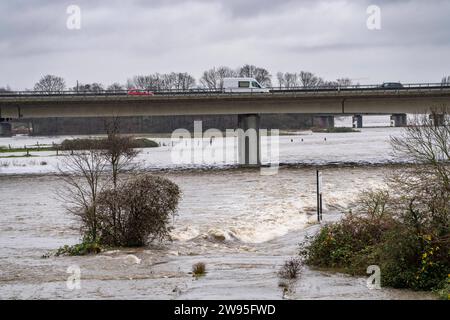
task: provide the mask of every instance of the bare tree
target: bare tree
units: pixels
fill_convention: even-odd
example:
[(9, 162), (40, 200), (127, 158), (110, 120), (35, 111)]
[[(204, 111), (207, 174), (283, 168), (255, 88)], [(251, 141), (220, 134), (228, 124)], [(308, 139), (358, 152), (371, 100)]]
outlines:
[(86, 240), (91, 241), (96, 241), (99, 235), (98, 233), (99, 229), (97, 213), (97, 204), (98, 194), (106, 187), (106, 181), (102, 177), (105, 168), (107, 164), (105, 158), (98, 148), (93, 148), (89, 150), (72, 153), (65, 156), (62, 160), (62, 167), (58, 167), (61, 178), (65, 183), (63, 189), (58, 193), (66, 205), (68, 211), (80, 219), (81, 225), (81, 232)]
[(195, 86), (195, 78), (191, 75), (187, 73), (177, 73), (174, 72), (170, 73), (166, 73), (164, 74), (156, 73), (148, 75), (141, 75), (135, 76), (127, 81), (127, 89), (133, 89), (156, 90), (169, 90), (174, 89), (183, 90), (187, 90)]
[(450, 76), (444, 76), (441, 81), (441, 84), (446, 85), (450, 85)]
[(234, 70), (230, 68), (225, 66), (222, 66), (218, 68), (214, 68), (204, 71), (202, 76), (200, 79), (200, 83), (205, 87), (209, 89), (223, 89), (223, 79), (229, 77), (234, 77), (238, 76), (238, 73)]
[(336, 80), (337, 84), (341, 87), (351, 86), (352, 84), (352, 80), (348, 78), (340, 78)]
[(239, 76), (244, 77), (248, 77), (255, 78), (260, 84), (264, 86), (269, 87), (271, 86), (271, 74), (266, 69), (246, 64), (239, 69)]
[(305, 71), (301, 71), (299, 74), (299, 79), (301, 83), (302, 86), (306, 88), (318, 86), (322, 85), (324, 82), (322, 78), (318, 77), (312, 73), (310, 72)]
[(284, 75), (284, 73), (282, 72), (277, 72), (276, 76), (277, 78), (278, 84), (280, 88), (285, 86)]
[(85, 150), (68, 153), (62, 158), (62, 165), (59, 169), (60, 176), (66, 184), (59, 195), (67, 205), (67, 210), (81, 220), (81, 230), (85, 240), (91, 241), (95, 241), (99, 240), (99, 230), (101, 230), (101, 222), (98, 215), (98, 198), (99, 194), (106, 190), (117, 190), (119, 179), (119, 175), (124, 172), (131, 173), (136, 172), (138, 165), (133, 163), (133, 161), (139, 152), (134, 149), (133, 139), (129, 137), (119, 135), (119, 122), (117, 117), (113, 121), (105, 123), (108, 136), (106, 139), (102, 139), (91, 141), (86, 146)]
[(143, 76), (145, 75), (138, 75), (131, 78), (133, 79), (128, 79), (127, 84), (127, 88), (130, 89), (142, 89), (146, 90), (153, 89), (157, 88), (157, 82), (156, 80), (153, 76), (149, 75)]
[(220, 87), (223, 87), (223, 79), (229, 77), (235, 77), (239, 74), (238, 73), (237, 71), (230, 68), (231, 67), (224, 66), (220, 66), (222, 67), (217, 68), (217, 73), (221, 82), (222, 86)]
[[(449, 232), (450, 224), (450, 124), (448, 120), (441, 126), (437, 126), (425, 115), (421, 117), (417, 116), (410, 126), (406, 127), (403, 136), (392, 138), (392, 144), (395, 154), (409, 160), (411, 164), (403, 169), (394, 171), (390, 179), (391, 188), (396, 191), (393, 203), (399, 213), (400, 219), (410, 225), (416, 235), (431, 234), (436, 241), (444, 241), (441, 237)], [(448, 118), (446, 109), (436, 111)], [(449, 247), (450, 239), (447, 239), (445, 243)], [(422, 238), (421, 246), (425, 245)], [(444, 247), (442, 243), (438, 244)]]
[[(442, 126), (437, 125), (424, 114), (422, 117), (416, 116), (411, 125), (406, 128), (404, 134), (400, 137), (393, 137), (392, 142), (395, 153), (411, 160), (415, 164), (414, 168), (416, 173), (420, 173), (425, 178), (430, 172), (439, 180), (445, 188), (450, 192), (450, 125), (448, 121), (448, 114), (445, 108), (439, 111), (435, 110), (432, 111), (443, 116), (446, 120)], [(422, 165), (427, 163), (427, 166)]]
[(79, 84), (72, 89), (75, 91), (85, 93), (99, 93), (105, 90), (102, 84), (93, 82), (95, 83), (89, 84)]
[(125, 89), (124, 86), (119, 83), (116, 82), (112, 84), (107, 87), (107, 88), (108, 91), (112, 91), (116, 92), (121, 91)]
[(187, 73), (176, 73), (174, 78), (174, 88), (180, 90), (187, 90), (192, 88), (195, 86), (196, 82), (194, 77)]
[(292, 73), (286, 72), (287, 73), (278, 72), (277, 75), (278, 81), (280, 85), (280, 87), (291, 88), (296, 87), (299, 85), (298, 82), (298, 76), (296, 73)]
[(257, 67), (253, 65), (245, 64), (247, 65), (242, 66), (239, 70), (239, 76), (242, 77), (252, 77), (252, 78), (256, 76), (256, 71)]
[(219, 77), (215, 68), (204, 71), (200, 79), (200, 83), (206, 88), (211, 89), (219, 89)]
[(105, 123), (107, 134), (107, 139), (101, 141), (102, 154), (111, 169), (111, 176), (114, 189), (117, 189), (118, 179), (120, 174), (126, 172), (135, 172), (138, 168), (138, 164), (134, 163), (134, 161), (139, 152), (135, 149), (135, 145), (131, 136), (122, 136), (119, 134), (120, 130), (120, 123), (118, 118), (114, 118), (113, 120)]
[(36, 91), (40, 91), (44, 93), (60, 92), (64, 90), (66, 87), (64, 79), (61, 77), (56, 76), (52, 75), (45, 75), (35, 84), (34, 89)]

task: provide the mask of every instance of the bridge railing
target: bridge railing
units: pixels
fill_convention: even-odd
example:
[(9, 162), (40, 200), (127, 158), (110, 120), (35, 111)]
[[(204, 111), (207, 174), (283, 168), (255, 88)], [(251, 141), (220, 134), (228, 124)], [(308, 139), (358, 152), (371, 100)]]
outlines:
[[(262, 89), (248, 89), (244, 92), (237, 90), (225, 90), (218, 88), (211, 89), (207, 88), (175, 89), (171, 88), (167, 89), (141, 89), (152, 93), (139, 95), (131, 94), (130, 90), (98, 90), (94, 91), (78, 90), (46, 91), (0, 91), (0, 97), (16, 97), (37, 96), (41, 97), (54, 96), (70, 96), (74, 97), (105, 96), (121, 96), (134, 97), (155, 95), (160, 96), (169, 96), (174, 97), (182, 95), (208, 95), (212, 96), (223, 95), (248, 94), (259, 94)], [(284, 87), (270, 87), (264, 88), (269, 90), (268, 94), (278, 94), (298, 92), (301, 93), (327, 93), (325, 92), (335, 93), (352, 91), (359, 92), (375, 91), (380, 92), (423, 90), (435, 90), (450, 89), (450, 83), (411, 83), (398, 86), (387, 87), (382, 85), (350, 85), (346, 86), (332, 85), (306, 86)]]

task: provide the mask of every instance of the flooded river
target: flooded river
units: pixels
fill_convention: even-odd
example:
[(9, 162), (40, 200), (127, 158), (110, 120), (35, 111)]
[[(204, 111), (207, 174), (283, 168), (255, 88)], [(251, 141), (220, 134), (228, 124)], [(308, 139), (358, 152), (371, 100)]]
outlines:
[[(325, 142), (323, 134), (306, 133), (299, 135), (282, 137), (280, 152), (281, 162), (293, 164), (282, 167), (277, 175), (261, 176), (259, 170), (230, 168), (219, 165), (214, 169), (158, 170), (170, 156), (167, 147), (147, 150), (140, 156), (154, 172), (179, 184), (183, 194), (178, 213), (173, 222), (172, 241), (145, 248), (111, 251), (94, 256), (41, 258), (43, 254), (65, 244), (74, 244), (80, 241), (76, 221), (64, 211), (63, 203), (54, 195), (62, 183), (54, 174), (57, 158), (50, 154), (44, 154), (34, 159), (16, 159), (15, 163), (1, 167), (0, 176), (0, 299), (77, 298), (164, 299), (281, 299), (283, 294), (278, 284), (277, 272), (284, 261), (298, 252), (298, 244), (307, 235), (317, 231), (315, 211), (315, 167), (309, 165), (340, 164), (322, 166), (324, 187), (324, 221), (334, 221), (347, 211), (360, 190), (383, 185), (383, 179), (394, 167), (382, 165), (392, 160), (389, 154), (389, 136), (399, 134), (399, 129), (366, 129), (359, 133), (328, 134)], [(388, 299), (433, 298), (429, 294), (393, 289), (369, 290), (366, 285), (366, 278), (357, 278), (335, 273), (315, 270), (305, 267), (293, 290), (284, 298), (297, 299)], [(66, 285), (69, 267), (79, 268), (81, 275), (80, 289), (70, 290)], [(207, 275), (196, 280), (190, 273), (193, 264), (198, 262), (206, 263)], [(37, 139), (26, 137), (14, 137), (8, 142), (13, 143), (15, 139)], [(56, 138), (42, 137), (41, 144)], [(375, 166), (360, 165), (364, 163), (379, 164)], [(40, 165), (44, 158), (47, 165)], [(17, 161), (24, 161), (22, 168)], [(4, 157), (1, 161), (13, 161)], [(26, 164), (33, 160), (36, 164)]]

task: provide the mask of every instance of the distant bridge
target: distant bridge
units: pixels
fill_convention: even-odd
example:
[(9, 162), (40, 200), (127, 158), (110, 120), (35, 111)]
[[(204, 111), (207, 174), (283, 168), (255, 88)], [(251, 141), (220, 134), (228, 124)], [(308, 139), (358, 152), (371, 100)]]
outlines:
[[(406, 113), (430, 113), (434, 110), (444, 107), (450, 107), (450, 84), (409, 84), (399, 88), (384, 88), (377, 86), (317, 87), (313, 88), (271, 88), (270, 93), (257, 93), (249, 92), (243, 93), (223, 92), (219, 90), (196, 89), (184, 90), (158, 90), (151, 96), (142, 96), (128, 95), (126, 91), (77, 92), (73, 91), (53, 92), (48, 93), (29, 91), (0, 93), (0, 123), (14, 119), (50, 118), (55, 117), (111, 117), (134, 116), (206, 115), (239, 115), (239, 127), (243, 129), (259, 129), (259, 114), (293, 113), (314, 114), (327, 124), (332, 125), (334, 115), (353, 115), (357, 127), (362, 126), (362, 115), (375, 114), (390, 114), (397, 125), (406, 125)], [(249, 163), (249, 147), (242, 156), (244, 163)], [(257, 150), (259, 156), (259, 146)]]

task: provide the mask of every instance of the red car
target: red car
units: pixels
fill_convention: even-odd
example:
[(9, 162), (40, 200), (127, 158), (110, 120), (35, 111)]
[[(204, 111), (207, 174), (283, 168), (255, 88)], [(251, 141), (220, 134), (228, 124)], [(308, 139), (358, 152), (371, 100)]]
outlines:
[(127, 92), (128, 95), (145, 96), (153, 96), (154, 94), (154, 92), (148, 90), (138, 89), (132, 89)]

